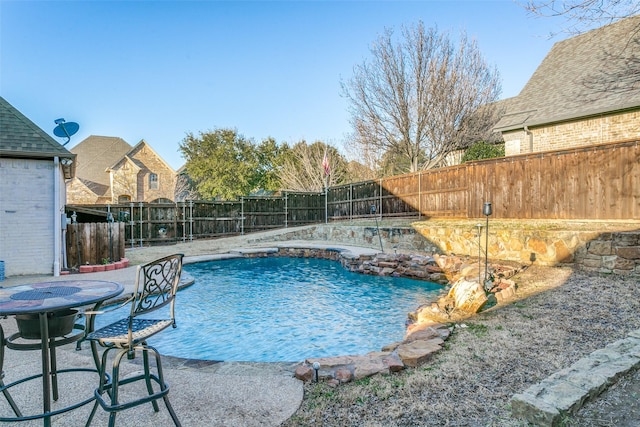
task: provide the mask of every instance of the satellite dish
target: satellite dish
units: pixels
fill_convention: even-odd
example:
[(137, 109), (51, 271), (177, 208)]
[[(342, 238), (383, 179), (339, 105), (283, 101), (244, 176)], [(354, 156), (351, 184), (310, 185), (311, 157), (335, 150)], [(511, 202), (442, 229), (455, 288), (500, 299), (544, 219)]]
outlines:
[(72, 122), (67, 122), (62, 118), (54, 120), (57, 125), (53, 131), (54, 135), (61, 138), (67, 138), (67, 141), (63, 145), (63, 146), (67, 144), (70, 140), (71, 136), (78, 132), (79, 128), (78, 123)]

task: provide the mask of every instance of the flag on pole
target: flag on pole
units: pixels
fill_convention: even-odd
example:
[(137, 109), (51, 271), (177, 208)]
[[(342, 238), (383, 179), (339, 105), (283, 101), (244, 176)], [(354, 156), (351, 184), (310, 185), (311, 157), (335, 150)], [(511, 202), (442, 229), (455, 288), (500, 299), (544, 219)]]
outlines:
[(328, 159), (326, 150), (325, 149), (322, 165), (324, 171), (324, 175), (327, 176), (330, 174), (330, 167)]

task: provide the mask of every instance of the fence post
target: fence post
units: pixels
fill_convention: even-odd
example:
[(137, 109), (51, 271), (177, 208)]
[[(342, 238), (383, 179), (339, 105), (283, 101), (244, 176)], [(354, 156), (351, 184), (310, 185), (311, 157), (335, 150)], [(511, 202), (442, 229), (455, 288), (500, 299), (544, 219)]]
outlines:
[(131, 228), (131, 233), (129, 237), (129, 241), (131, 244), (131, 248), (132, 250), (135, 242), (135, 240), (133, 234), (135, 230), (134, 227), (136, 223), (134, 219), (133, 218), (133, 202), (129, 203), (129, 205), (131, 212), (129, 215), (129, 225)]
[(325, 224), (329, 223), (328, 222), (328, 186), (325, 185)]
[(288, 194), (286, 191), (284, 194), (285, 212), (284, 227), (287, 228), (288, 228)]
[(183, 243), (187, 242), (186, 241), (186, 204), (183, 200), (182, 205), (182, 225), (183, 231), (182, 229), (183, 235)]
[(140, 215), (139, 218), (140, 218), (139, 223), (140, 224), (139, 228), (140, 234), (139, 232), (140, 238), (140, 247), (143, 247), (143, 230), (142, 232), (143, 226), (143, 203), (141, 202), (139, 202)]
[(244, 210), (244, 197), (241, 197), (241, 235), (244, 235), (244, 223), (245, 219)]
[(349, 212), (350, 220), (354, 219), (353, 218), (353, 184), (350, 184), (349, 201)]
[(189, 220), (190, 228), (189, 237), (189, 241), (192, 242), (193, 240), (193, 202), (191, 199), (189, 202)]
[(421, 196), (421, 183), (422, 171), (420, 171), (418, 175), (418, 195), (419, 201), (418, 199), (419, 215), (419, 219), (421, 219), (422, 211), (422, 206), (421, 201), (422, 203)]
[(178, 202), (174, 202), (173, 224), (174, 241), (176, 242), (178, 241), (177, 236), (177, 231), (178, 219), (177, 219), (179, 211)]
[(382, 182), (382, 178), (380, 178), (379, 181), (379, 196), (380, 210), (379, 208), (380, 213), (380, 217), (381, 221), (383, 217), (383, 206), (382, 201), (383, 203), (382, 195), (383, 189)]

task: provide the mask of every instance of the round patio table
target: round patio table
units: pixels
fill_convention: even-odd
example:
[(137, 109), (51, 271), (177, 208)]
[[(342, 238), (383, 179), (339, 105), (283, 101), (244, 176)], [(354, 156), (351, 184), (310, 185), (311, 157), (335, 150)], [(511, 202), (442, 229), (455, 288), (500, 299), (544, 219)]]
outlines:
[[(90, 402), (95, 399), (94, 395), (81, 402), (61, 409), (51, 410), (51, 383), (57, 374), (51, 370), (51, 359), (50, 346), (54, 347), (81, 339), (86, 333), (79, 334), (56, 341), (54, 337), (49, 337), (49, 314), (71, 309), (94, 305), (93, 310), (97, 310), (103, 302), (122, 293), (124, 289), (123, 285), (114, 282), (91, 280), (68, 280), (36, 283), (4, 288), (0, 288), (0, 316), (19, 315), (38, 315), (40, 342), (33, 344), (7, 344), (10, 349), (25, 350), (41, 349), (42, 373), (21, 379), (5, 385), (0, 391), (29, 380), (42, 377), (43, 403), (43, 413), (35, 415), (11, 418), (0, 418), (0, 421), (22, 421), (43, 418), (44, 426), (51, 426), (51, 416), (71, 410)], [(97, 371), (83, 368), (61, 370), (57, 372), (82, 371), (98, 372)], [(8, 338), (9, 343), (13, 338), (20, 338), (20, 332)], [(54, 398), (57, 398), (57, 389)]]

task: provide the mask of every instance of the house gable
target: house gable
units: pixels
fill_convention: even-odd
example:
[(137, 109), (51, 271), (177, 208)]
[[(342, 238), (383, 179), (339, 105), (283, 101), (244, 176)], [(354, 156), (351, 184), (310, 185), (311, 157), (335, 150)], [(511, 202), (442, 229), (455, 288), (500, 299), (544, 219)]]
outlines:
[[(127, 156), (133, 163), (139, 167), (139, 171), (137, 175), (137, 201), (151, 202), (160, 199), (174, 200), (176, 173), (155, 151), (146, 141), (142, 140), (128, 152)], [(114, 194), (116, 201), (118, 196)]]
[(138, 182), (140, 173), (144, 167), (127, 155), (126, 155), (114, 165), (106, 169), (110, 176), (110, 198), (113, 203), (117, 203), (123, 196), (131, 201), (139, 201), (139, 196)]

